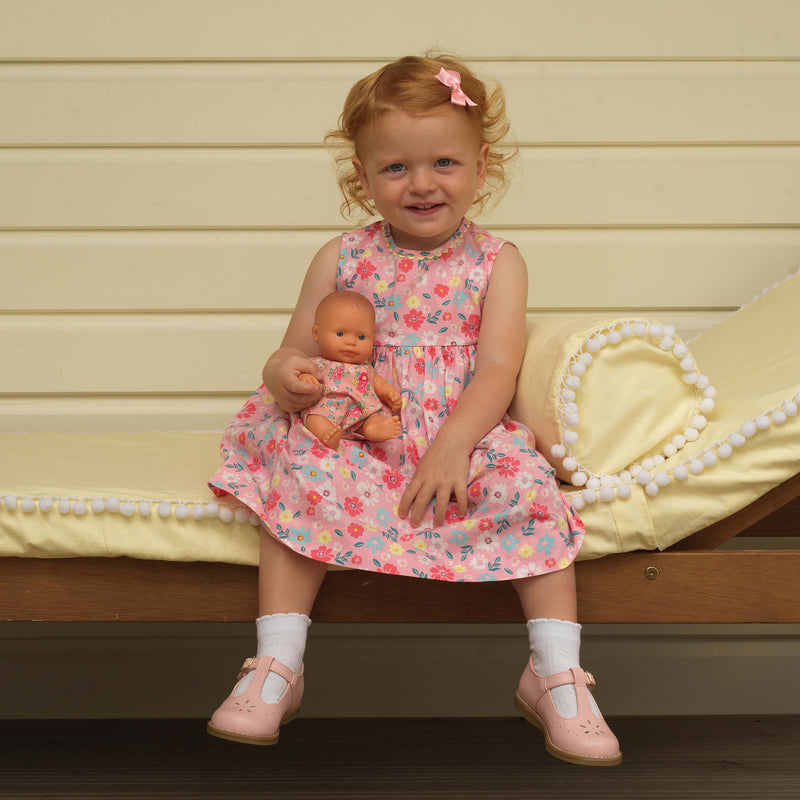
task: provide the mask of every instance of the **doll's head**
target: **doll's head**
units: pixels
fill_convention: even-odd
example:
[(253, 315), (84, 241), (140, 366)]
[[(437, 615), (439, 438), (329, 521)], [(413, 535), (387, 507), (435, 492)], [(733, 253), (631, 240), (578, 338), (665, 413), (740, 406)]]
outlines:
[(355, 364), (365, 363), (371, 359), (374, 341), (375, 313), (371, 302), (358, 293), (349, 291), (336, 291), (326, 296), (317, 307), (312, 333), (319, 346), (320, 355), (328, 360)]
[(496, 203), (505, 191), (507, 180), (505, 164), (516, 155), (516, 148), (502, 144), (509, 128), (501, 86), (489, 87), (474, 75), (466, 65), (454, 57), (440, 55), (433, 57), (408, 56), (386, 65), (356, 83), (349, 92), (339, 122), (339, 128), (329, 134), (326, 141), (337, 146), (336, 158), (339, 186), (343, 196), (342, 212), (346, 216), (356, 216), (360, 210), (372, 215), (374, 211), (352, 162), (361, 159), (376, 120), (387, 111), (400, 110), (413, 117), (419, 117), (434, 113), (453, 104), (453, 91), (436, 77), (443, 68), (460, 74), (460, 88), (475, 105), (458, 106), (458, 111), (466, 116), (479, 145), (488, 145), (488, 151), (485, 183), (472, 204), (476, 212), (485, 209), (490, 198)]

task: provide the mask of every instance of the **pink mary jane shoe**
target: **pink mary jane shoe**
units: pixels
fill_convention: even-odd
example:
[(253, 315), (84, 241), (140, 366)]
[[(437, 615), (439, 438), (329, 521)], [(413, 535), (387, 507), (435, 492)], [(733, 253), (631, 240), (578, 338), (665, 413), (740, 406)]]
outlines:
[[(248, 672), (255, 672), (245, 691), (237, 695), (233, 692), (213, 714), (207, 726), (207, 732), (214, 736), (236, 742), (258, 745), (272, 745), (278, 742), (280, 726), (292, 721), (296, 716), (301, 704), (304, 688), (303, 668), (299, 674), (293, 673), (287, 666), (268, 656), (245, 660), (237, 679), (237, 685)], [(287, 688), (276, 704), (267, 704), (261, 698), (261, 688), (269, 672), (275, 672), (288, 682)]]
[[(545, 678), (536, 673), (531, 658), (523, 674), (515, 700), (515, 706), (525, 719), (544, 732), (547, 751), (555, 757), (574, 764), (594, 766), (612, 766), (621, 763), (622, 759), (618, 741), (602, 717), (594, 714), (588, 693), (595, 684), (593, 676), (578, 667)], [(565, 684), (574, 684), (577, 697), (578, 714), (573, 718), (562, 717), (556, 709), (551, 694), (552, 689)]]

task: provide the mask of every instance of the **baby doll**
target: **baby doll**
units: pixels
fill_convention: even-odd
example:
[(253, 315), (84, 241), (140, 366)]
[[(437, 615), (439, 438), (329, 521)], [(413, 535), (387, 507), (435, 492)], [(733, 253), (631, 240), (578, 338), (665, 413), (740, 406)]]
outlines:
[(336, 291), (326, 296), (317, 306), (312, 334), (319, 347), (321, 358), (316, 360), (321, 372), (321, 380), (308, 373), (300, 374), (300, 380), (323, 386), (323, 394), (318, 402), (300, 413), (306, 428), (331, 449), (337, 449), (342, 435), (355, 434), (370, 441), (385, 441), (398, 437), (401, 427), (399, 417), (383, 415), (382, 410), (384, 403), (396, 412), (402, 403), (399, 391), (376, 373), (370, 363), (374, 342), (375, 313), (372, 305), (363, 295), (348, 291)]

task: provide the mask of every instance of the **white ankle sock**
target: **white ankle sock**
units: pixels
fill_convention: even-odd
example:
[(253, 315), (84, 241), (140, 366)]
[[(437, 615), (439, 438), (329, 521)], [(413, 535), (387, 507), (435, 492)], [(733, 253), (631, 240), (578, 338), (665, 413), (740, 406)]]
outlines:
[[(297, 673), (302, 666), (310, 618), (306, 615), (294, 613), (281, 613), (259, 617), (256, 621), (258, 646), (257, 657), (271, 656)], [(274, 704), (280, 699), (287, 685), (286, 680), (272, 671), (265, 680), (261, 690), (261, 697), (264, 702)], [(244, 693), (254, 673), (249, 672), (234, 689), (234, 696)]]
[[(531, 651), (536, 672), (545, 677), (574, 668), (579, 667), (580, 638), (581, 628), (579, 624), (568, 621), (552, 619), (536, 619), (527, 621)], [(578, 713), (576, 692), (572, 685), (565, 685), (554, 688), (551, 692), (558, 713), (567, 718), (574, 718)], [(594, 713), (599, 715), (599, 711), (590, 694), (590, 702)]]

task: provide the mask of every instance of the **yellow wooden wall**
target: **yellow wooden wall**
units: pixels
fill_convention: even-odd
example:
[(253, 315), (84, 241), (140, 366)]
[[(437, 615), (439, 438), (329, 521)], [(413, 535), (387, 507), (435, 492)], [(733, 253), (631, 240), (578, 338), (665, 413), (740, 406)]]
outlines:
[(531, 313), (644, 313), (675, 324), (690, 337), (800, 264), (800, 3), (786, 0), (497, 0), (493, 3), (407, 0), (403, 4), (304, 0), (0, 0), (0, 430), (206, 429), (223, 426), (258, 380), (263, 362), (280, 338), (309, 259), (321, 243), (343, 228), (330, 158), (321, 145), (351, 83), (387, 59), (436, 47), (461, 53), (483, 74), (504, 83), (521, 158), (511, 192), (485, 224), (519, 244), (529, 264)]

